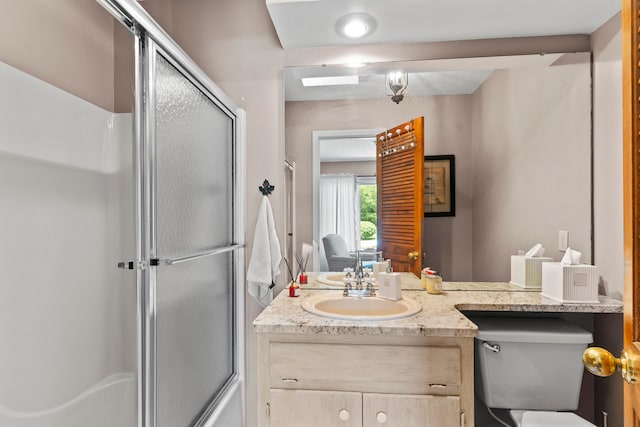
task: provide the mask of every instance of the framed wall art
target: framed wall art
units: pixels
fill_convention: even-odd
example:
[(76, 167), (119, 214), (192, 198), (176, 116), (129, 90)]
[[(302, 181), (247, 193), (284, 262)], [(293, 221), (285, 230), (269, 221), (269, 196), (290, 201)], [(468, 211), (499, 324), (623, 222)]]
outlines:
[(424, 217), (455, 216), (455, 162), (454, 155), (437, 155), (433, 156), (424, 156)]

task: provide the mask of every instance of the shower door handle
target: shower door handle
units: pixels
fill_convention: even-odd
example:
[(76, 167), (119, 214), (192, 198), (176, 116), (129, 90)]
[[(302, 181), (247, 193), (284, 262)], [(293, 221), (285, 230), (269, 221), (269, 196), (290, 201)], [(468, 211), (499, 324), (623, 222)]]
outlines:
[(157, 266), (161, 264), (166, 265), (173, 265), (214, 255), (230, 252), (237, 249), (244, 248), (245, 244), (237, 244), (229, 246), (216, 248), (179, 258), (165, 259), (152, 258), (149, 262), (143, 261), (124, 261), (118, 262), (117, 267), (121, 269), (127, 269), (131, 270), (138, 269), (146, 269), (149, 265), (153, 266)]
[(132, 270), (137, 269), (142, 270), (147, 268), (148, 264), (147, 262), (141, 261), (121, 261), (123, 262), (118, 262), (117, 267), (120, 269), (125, 269)]
[(134, 269), (134, 262), (132, 261), (122, 261), (124, 262), (119, 262), (117, 265), (118, 268), (123, 269)]
[(210, 256), (215, 255), (231, 252), (238, 249), (244, 248), (247, 245), (241, 244), (235, 244), (230, 246), (218, 247), (207, 250), (190, 255), (178, 258), (166, 259), (153, 259), (151, 264), (156, 266), (160, 264), (168, 265), (172, 265), (194, 260)]

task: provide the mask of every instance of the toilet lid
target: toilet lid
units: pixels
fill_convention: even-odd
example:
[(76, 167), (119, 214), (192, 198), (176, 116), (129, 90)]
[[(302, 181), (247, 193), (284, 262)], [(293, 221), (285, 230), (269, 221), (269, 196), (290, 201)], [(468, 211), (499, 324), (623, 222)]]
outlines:
[(596, 426), (573, 413), (569, 412), (558, 412), (536, 411), (528, 411), (523, 413), (522, 422), (522, 427), (590, 427), (594, 427)]

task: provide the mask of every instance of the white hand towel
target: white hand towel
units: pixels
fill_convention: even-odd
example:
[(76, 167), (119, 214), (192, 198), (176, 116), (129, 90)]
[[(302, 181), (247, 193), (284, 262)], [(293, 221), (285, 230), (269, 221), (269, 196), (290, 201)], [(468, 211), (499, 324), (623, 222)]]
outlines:
[(247, 273), (248, 290), (250, 295), (252, 296), (264, 307), (270, 304), (273, 298), (273, 288), (276, 277), (280, 274), (279, 265), (281, 261), (280, 246), (276, 231), (272, 210), (268, 197), (264, 195), (258, 214), (254, 237), (252, 253)]

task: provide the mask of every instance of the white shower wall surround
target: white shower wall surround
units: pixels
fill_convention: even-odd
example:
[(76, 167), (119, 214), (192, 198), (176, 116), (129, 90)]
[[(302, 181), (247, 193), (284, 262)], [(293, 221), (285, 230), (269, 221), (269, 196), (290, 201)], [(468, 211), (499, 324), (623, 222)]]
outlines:
[[(117, 172), (122, 166), (121, 149), (130, 146), (119, 143), (119, 137), (124, 136), (131, 139), (130, 121), (132, 114), (114, 114), (29, 75), (0, 61), (0, 76), (2, 84), (2, 102), (0, 106), (2, 129), (1, 151), (30, 158), (107, 174)], [(130, 153), (124, 153), (128, 158)]]
[(57, 406), (41, 411), (20, 412), (0, 407), (0, 426), (15, 427), (64, 427), (86, 426), (89, 419), (92, 427), (108, 427), (131, 426), (135, 416), (136, 391), (135, 378), (131, 372), (126, 374), (115, 374), (101, 381), (72, 399)]
[(93, 425), (134, 426), (136, 397), (134, 373), (136, 365), (135, 298), (135, 276), (113, 267), (123, 259), (134, 259), (133, 235), (132, 140), (131, 114), (114, 114), (0, 62), (0, 199), (2, 203), (0, 214), (0, 332), (3, 350), (0, 354), (0, 426), (84, 427), (90, 418)]

